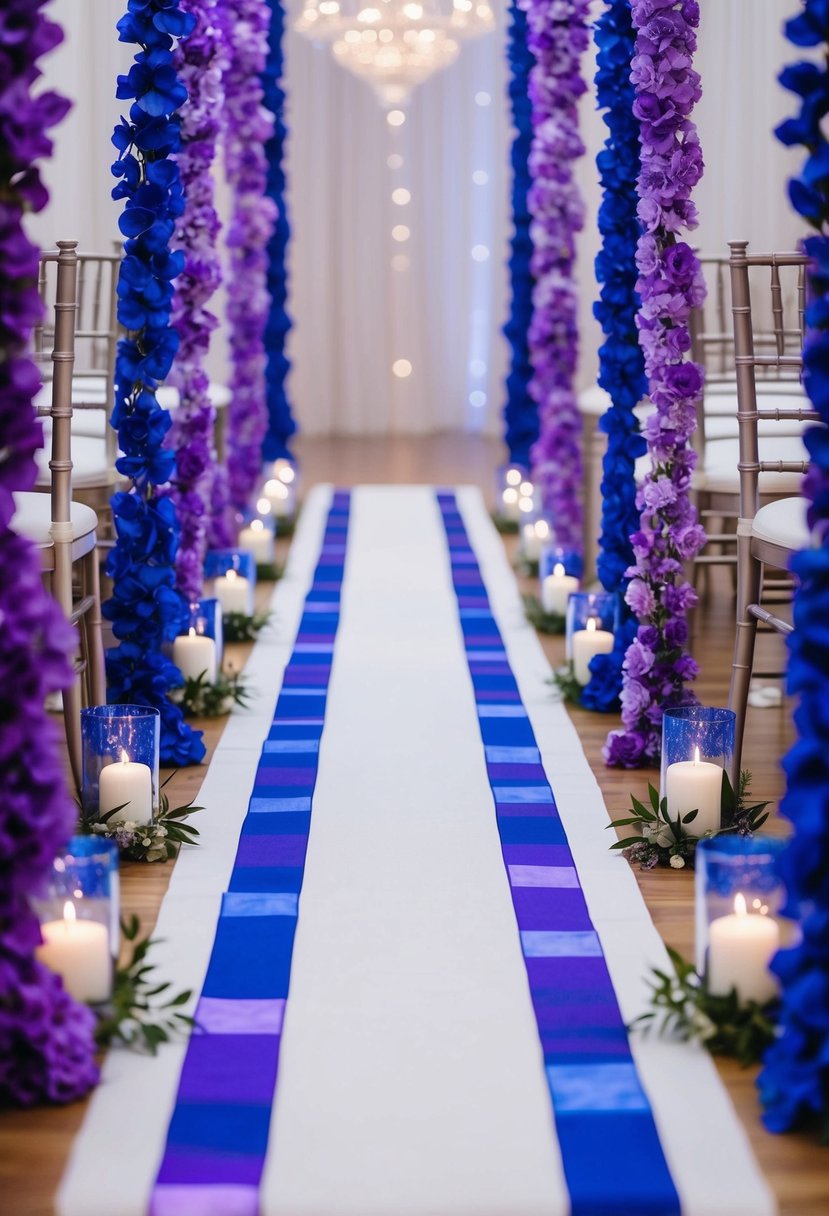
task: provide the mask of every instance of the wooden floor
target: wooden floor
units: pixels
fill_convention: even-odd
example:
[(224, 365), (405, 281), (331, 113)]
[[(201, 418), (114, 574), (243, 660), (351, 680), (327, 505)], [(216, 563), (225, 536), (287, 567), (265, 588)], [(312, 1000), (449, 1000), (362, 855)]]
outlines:
[[(453, 435), (422, 440), (398, 439), (301, 440), (296, 444), (305, 488), (324, 480), (344, 486), (363, 483), (479, 484), (489, 499), (492, 493), (493, 471), (502, 458), (501, 444), (481, 438)], [(74, 1134), (83, 1117), (84, 1103), (64, 1108), (0, 1114), (0, 1211), (7, 1216), (53, 1216), (53, 1199)], [(829, 1211), (829, 1156), (806, 1136), (769, 1136), (759, 1122), (753, 1073), (726, 1062), (720, 1071), (754, 1146), (758, 1158), (778, 1198), (782, 1216), (827, 1216)], [(706, 601), (696, 612), (694, 653), (702, 668), (696, 688), (704, 704), (724, 705), (727, 697), (733, 617), (729, 582), (725, 577), (716, 580)], [(777, 709), (750, 710), (743, 764), (753, 772), (753, 793), (776, 804), (784, 788), (779, 760), (792, 740), (789, 705)], [(693, 950), (693, 875), (671, 871), (636, 873), (655, 922), (666, 941), (690, 956)], [(618, 722), (614, 717), (573, 710), (572, 716), (613, 818), (627, 808), (630, 793), (645, 794), (648, 780), (659, 780), (653, 772), (622, 772), (605, 769), (600, 752), (607, 733)], [(169, 878), (170, 866), (125, 866), (122, 887), (125, 912), (137, 911), (145, 928), (151, 927)], [(176, 803), (197, 796), (205, 768), (178, 770), (167, 788)], [(209, 756), (219, 739), (222, 720), (202, 723)], [(562, 639), (541, 639), (553, 666), (563, 661)], [(241, 666), (251, 647), (230, 647), (229, 661)], [(772, 663), (776, 638), (762, 641)], [(785, 832), (785, 824), (774, 816), (769, 826), (775, 832)], [(265, 603), (270, 588), (259, 587), (260, 600)]]

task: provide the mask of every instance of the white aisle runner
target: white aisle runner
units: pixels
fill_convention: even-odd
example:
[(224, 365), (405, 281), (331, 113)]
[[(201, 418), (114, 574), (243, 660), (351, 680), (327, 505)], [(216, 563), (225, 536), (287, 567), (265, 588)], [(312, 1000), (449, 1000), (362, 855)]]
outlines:
[[(266, 1216), (565, 1216), (569, 1209), (537, 1032), (499, 841), (450, 576), (446, 542), (432, 489), (367, 486), (353, 495), (343, 601), (322, 744), (262, 1200)], [(641, 1012), (646, 970), (666, 959), (626, 862), (609, 852), (604, 803), (565, 711), (551, 700), (543, 651), (525, 620), (513, 576), (477, 491), (460, 491), (459, 501), (567, 832), (626, 1020)], [(278, 615), (274, 636), (256, 645), (248, 670), (261, 692), (254, 712), (233, 714), (199, 797), (204, 845), (179, 859), (159, 921), (157, 962), (177, 985), (199, 988), (260, 750), (316, 557), (329, 496), (322, 488), (310, 494), (275, 605)], [(775, 1209), (711, 1062), (704, 1052), (635, 1036), (634, 1053), (687, 1216), (766, 1216)], [(153, 1060), (113, 1051), (73, 1153), (59, 1199), (61, 1216), (143, 1216), (160, 1158), (184, 1049), (173, 1044)]]

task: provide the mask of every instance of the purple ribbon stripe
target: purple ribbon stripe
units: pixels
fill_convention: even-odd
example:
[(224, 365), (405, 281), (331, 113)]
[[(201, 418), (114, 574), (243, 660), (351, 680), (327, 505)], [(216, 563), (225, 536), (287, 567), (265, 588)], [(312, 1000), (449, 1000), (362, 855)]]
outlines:
[(297, 917), (311, 818), (311, 808), (340, 608), (350, 504), (348, 492), (335, 492), (327, 521), (321, 551), (267, 739), (264, 743), (228, 889), (224, 894), (209, 965), (196, 1012), (198, 1027), (189, 1040), (163, 1156), (150, 1204), (150, 1216), (258, 1216), (260, 1181), (265, 1161)]
[(594, 928), (529, 718), (526, 712), (454, 494), (441, 492), (437, 496), (448, 543), (452, 575), (500, 838), (537, 1024), (573, 1216), (676, 1216), (681, 1206), (660, 1143), (649, 1102), (640, 1082), (598, 934)]

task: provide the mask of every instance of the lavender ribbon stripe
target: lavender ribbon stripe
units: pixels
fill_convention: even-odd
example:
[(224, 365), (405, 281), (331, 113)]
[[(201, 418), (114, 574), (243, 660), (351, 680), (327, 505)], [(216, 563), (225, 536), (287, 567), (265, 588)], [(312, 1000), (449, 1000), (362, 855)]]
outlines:
[[(677, 1216), (681, 1204), (668, 1168), (647, 1097), (640, 1082), (599, 937), (593, 925), (529, 717), (526, 712), (454, 494), (441, 492), (436, 495), (447, 538), (452, 576), (498, 828), (537, 1025), (573, 1216), (618, 1216)], [(602, 1170), (595, 1169), (595, 1146), (601, 1144)]]
[(197, 1027), (188, 1044), (175, 1105), (150, 1206), (150, 1216), (257, 1216), (277, 1076), (283, 1017), (288, 993), (294, 939), (311, 819), (311, 807), (339, 618), (350, 504), (350, 494), (338, 491), (333, 497), (319, 558), (268, 735), (263, 747), (228, 887), (224, 895), (207, 972), (196, 1012)]

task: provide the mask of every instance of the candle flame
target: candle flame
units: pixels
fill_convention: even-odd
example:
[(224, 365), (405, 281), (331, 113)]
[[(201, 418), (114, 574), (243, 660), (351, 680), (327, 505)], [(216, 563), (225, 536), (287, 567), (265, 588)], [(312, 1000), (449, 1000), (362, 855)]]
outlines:
[(526, 497), (519, 498), (519, 508), (522, 512), (529, 513), (534, 509), (534, 504), (532, 498)]
[(196, 636), (196, 631), (195, 627), (191, 626), (189, 629), (189, 637), (193, 638), (194, 637)]
[(518, 500), (518, 492), (515, 488), (509, 487), (503, 491), (503, 501), (507, 504), (515, 504)]
[(699, 765), (700, 761), (700, 750), (698, 746), (694, 750), (694, 766)]
[(560, 562), (556, 562), (553, 569), (553, 575), (557, 577), (562, 577), (565, 573), (565, 569), (564, 565)]
[(77, 917), (75, 906), (72, 901), (67, 900), (64, 905), (63, 910), (63, 917), (64, 921), (71, 922), (75, 921)]
[(251, 530), (257, 532), (261, 532), (264, 528), (264, 524), (262, 520), (258, 519), (253, 519), (250, 525)]
[(590, 632), (595, 632), (597, 628), (597, 621), (595, 617), (589, 617), (586, 623), (586, 630)]
[(121, 749), (121, 753), (120, 760), (122, 764), (127, 764), (129, 761), (129, 757), (125, 749)]
[(738, 917), (747, 916), (747, 907), (746, 900), (743, 894), (738, 892), (735, 896), (734, 903), (734, 912)]
[(533, 484), (529, 481), (523, 481), (520, 485), (520, 493), (526, 497), (531, 497), (534, 491)]
[(226, 573), (226, 579), (230, 582), (232, 582), (236, 579), (237, 575), (236, 571), (233, 569), (229, 569)]
[(544, 520), (538, 520), (535, 524), (535, 534), (541, 539), (545, 539), (549, 534), (550, 529), (548, 523)]
[(268, 515), (271, 511), (271, 504), (268, 498), (263, 497), (257, 500), (257, 512), (261, 515)]
[(509, 486), (518, 486), (522, 480), (522, 477), (520, 471), (516, 469), (509, 469), (506, 474), (506, 480)]
[(278, 473), (278, 477), (283, 483), (290, 484), (295, 480), (295, 471), (289, 464), (281, 468)]

